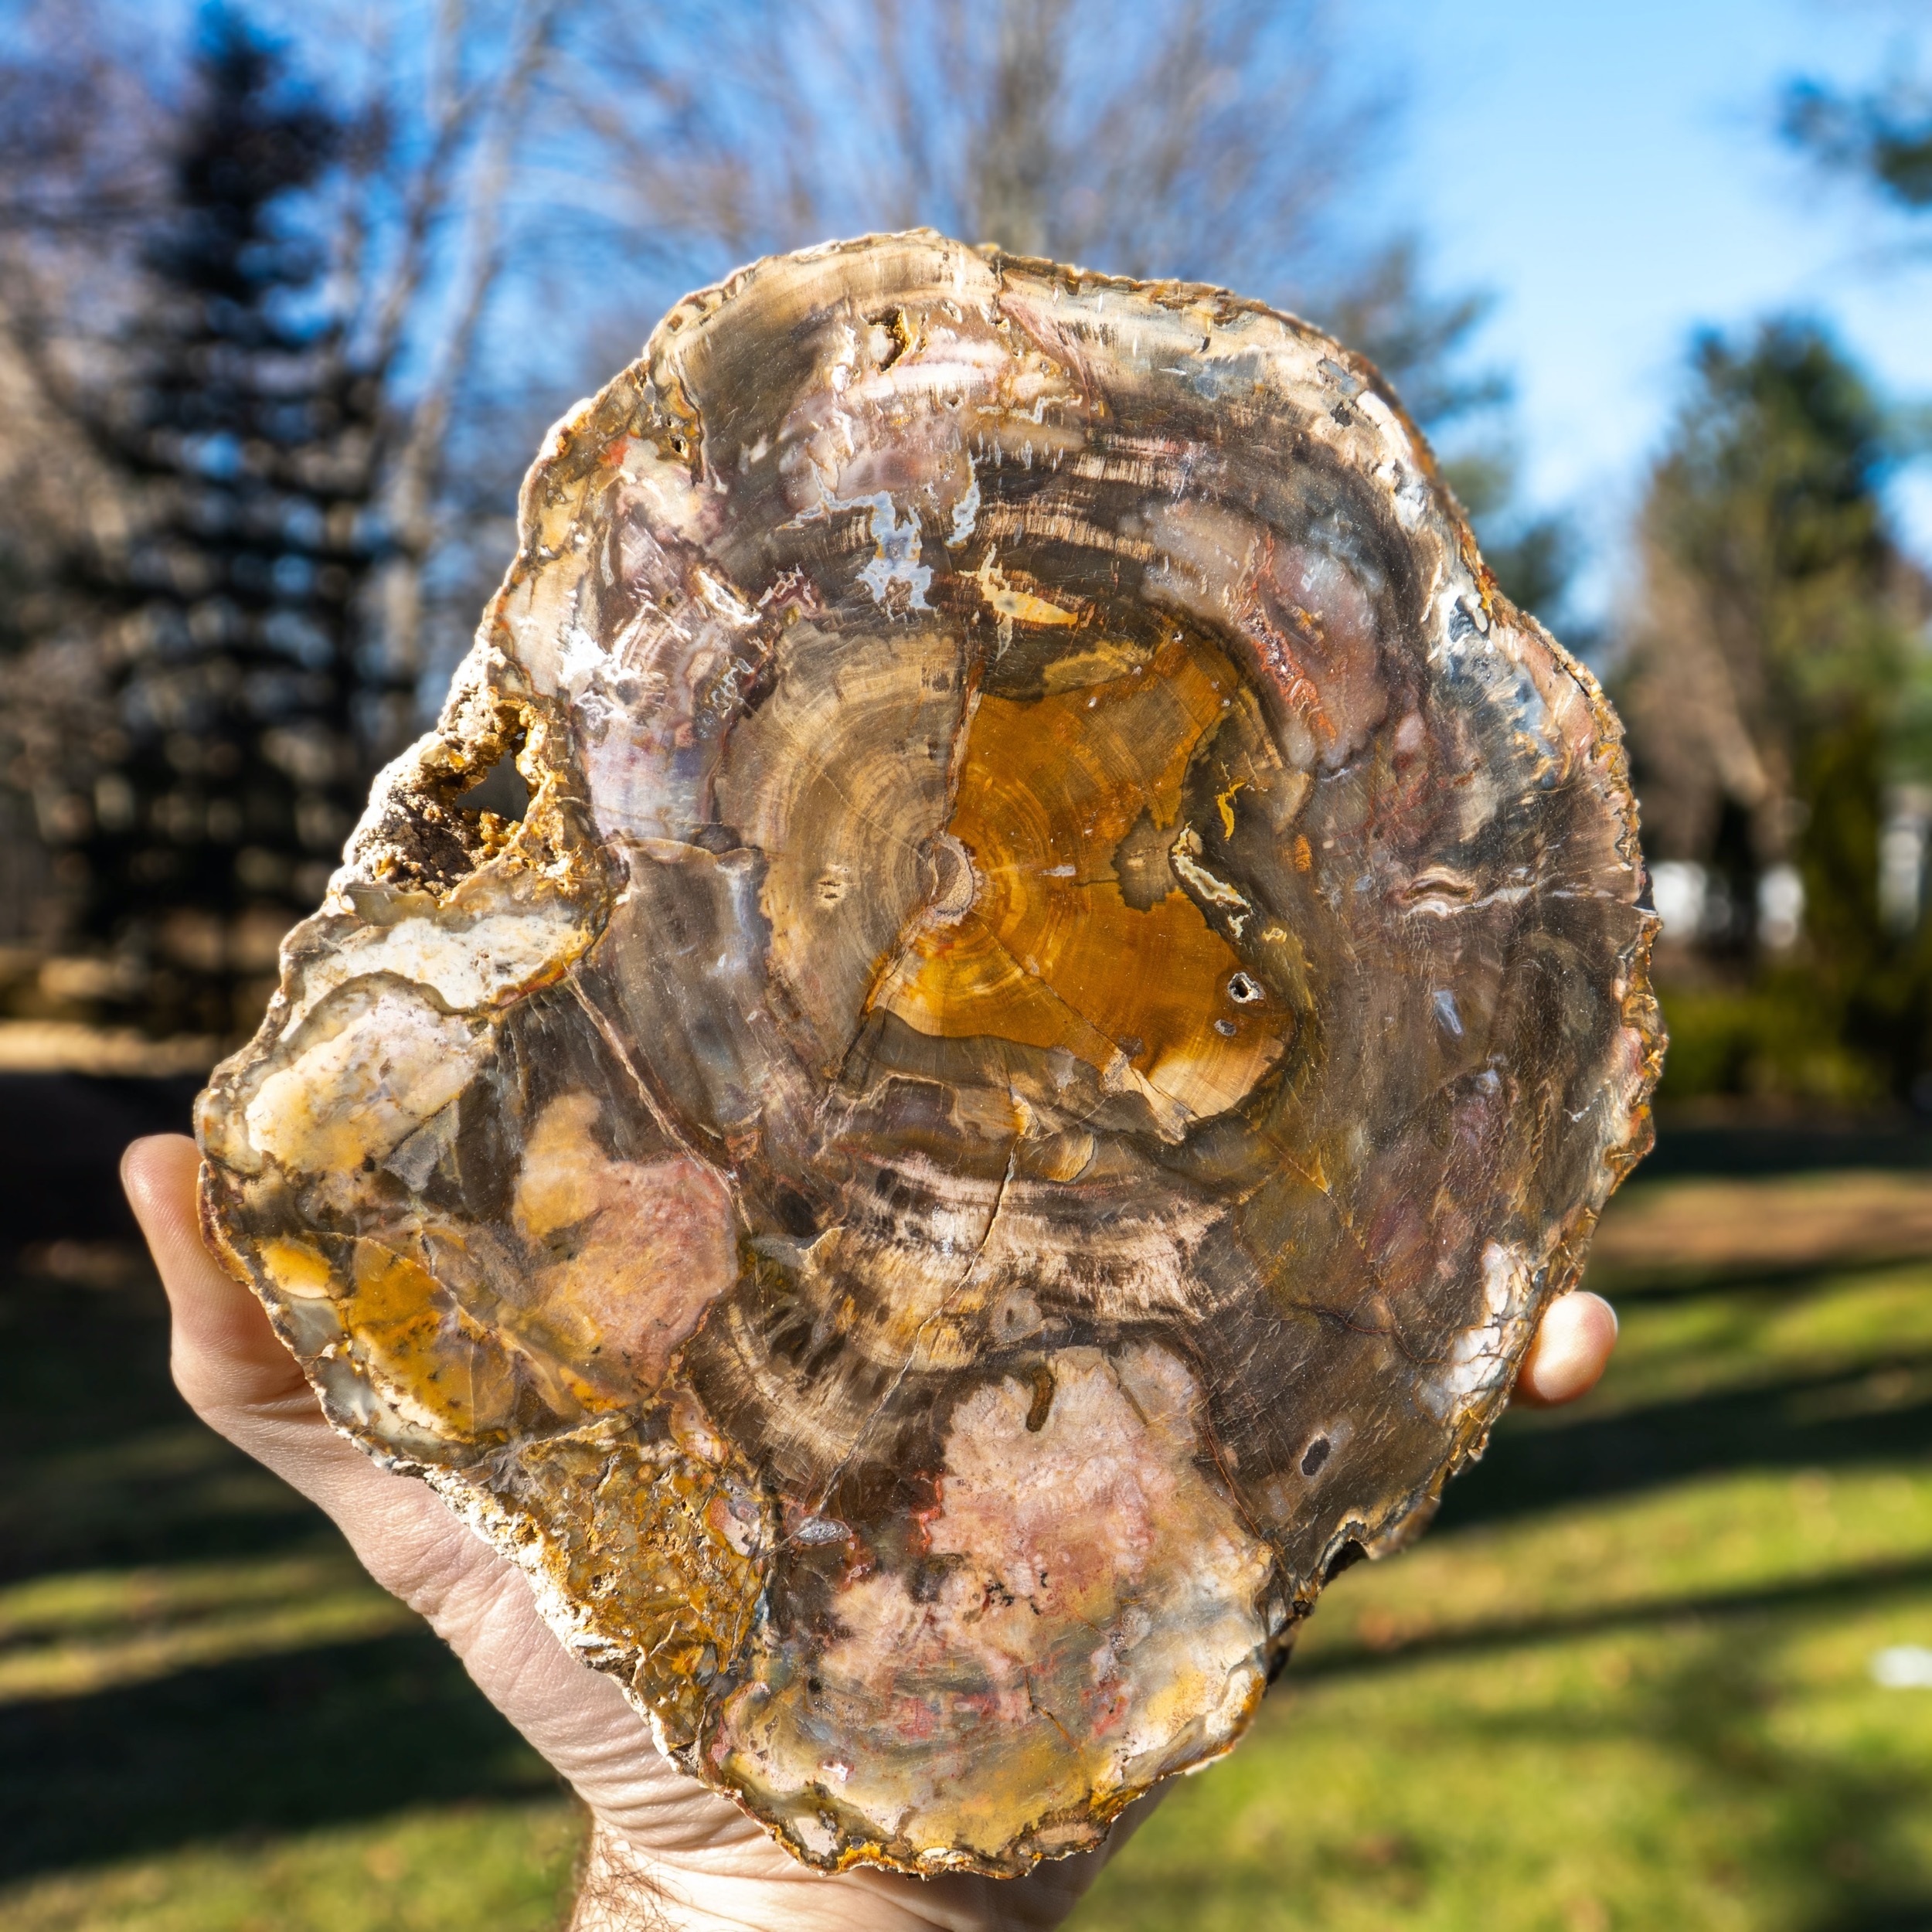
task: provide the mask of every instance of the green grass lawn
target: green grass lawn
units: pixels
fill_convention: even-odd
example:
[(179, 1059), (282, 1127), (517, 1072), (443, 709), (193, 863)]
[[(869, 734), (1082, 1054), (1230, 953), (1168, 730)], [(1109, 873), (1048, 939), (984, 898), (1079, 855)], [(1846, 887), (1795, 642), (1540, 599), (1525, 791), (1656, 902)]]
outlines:
[[(1119, 1857), (1074, 1921), (1081, 1928), (1789, 1928), (1791, 1932), (1895, 1932), (1932, 1926), (1932, 1690), (1882, 1687), (1872, 1660), (1891, 1646), (1932, 1644), (1932, 1179), (1866, 1173), (1758, 1181), (1640, 1182), (1614, 1208), (1592, 1277), (1623, 1315), (1624, 1344), (1604, 1389), (1574, 1410), (1512, 1418), (1415, 1553), (1339, 1579), (1243, 1746), (1177, 1790)], [(325, 1525), (186, 1419), (166, 1386), (154, 1292), (101, 1268), (93, 1284), (22, 1277), (0, 1308), (0, 1926), (45, 1932), (375, 1932), (375, 1928), (539, 1928), (558, 1923), (580, 1829), (573, 1809), (419, 1626), (361, 1580)]]

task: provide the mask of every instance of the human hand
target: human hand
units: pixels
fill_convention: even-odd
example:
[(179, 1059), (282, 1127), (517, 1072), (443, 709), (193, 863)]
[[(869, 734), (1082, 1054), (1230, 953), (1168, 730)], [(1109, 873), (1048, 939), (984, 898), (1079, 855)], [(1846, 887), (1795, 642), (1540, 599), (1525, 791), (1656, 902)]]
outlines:
[[(580, 1666), (540, 1618), (523, 1573), (462, 1525), (424, 1484), (383, 1471), (328, 1424), (305, 1379), (253, 1295), (217, 1264), (201, 1242), (196, 1209), (197, 1151), (185, 1137), (160, 1136), (134, 1143), (124, 1160), (124, 1180), (168, 1295), (173, 1317), (172, 1368), (177, 1386), (202, 1420), (312, 1500), (332, 1519), (376, 1580), (421, 1614), (454, 1651), (486, 1696), (554, 1767), (589, 1807), (594, 1829), (573, 1932), (1019, 1932), (1059, 1924), (1155, 1801), (1152, 1795), (1129, 1811), (1101, 1852), (1049, 1863), (1016, 1881), (953, 1876), (925, 1880), (865, 1869), (829, 1876), (801, 1866), (737, 1808), (668, 1764), (614, 1680)], [(1615, 1316), (1597, 1296), (1574, 1292), (1549, 1309), (1518, 1377), (1517, 1399), (1546, 1405), (1573, 1399), (1596, 1383), (1616, 1339)]]

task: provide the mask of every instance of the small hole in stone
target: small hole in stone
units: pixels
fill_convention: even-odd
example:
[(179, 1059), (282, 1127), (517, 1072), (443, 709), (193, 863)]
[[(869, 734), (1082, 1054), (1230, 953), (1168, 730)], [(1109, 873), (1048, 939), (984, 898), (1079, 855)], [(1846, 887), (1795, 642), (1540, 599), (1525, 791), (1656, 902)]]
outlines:
[(519, 821), (526, 815), (529, 798), (529, 787), (515, 766), (515, 754), (522, 747), (520, 737), (462, 798), (464, 809), (474, 812), (491, 812), (505, 821)]
[(1330, 1456), (1332, 1446), (1326, 1437), (1317, 1437), (1308, 1446), (1301, 1461), (1301, 1470), (1304, 1477), (1312, 1478), (1318, 1473)]
[(869, 344), (881, 371), (889, 369), (912, 344), (912, 328), (903, 309), (893, 308), (869, 318), (871, 328), (881, 334)]
[(793, 1189), (781, 1186), (777, 1190), (774, 1204), (777, 1219), (787, 1233), (801, 1240), (812, 1237), (818, 1232), (818, 1218), (808, 1199)]
[(1325, 1583), (1331, 1583), (1339, 1575), (1366, 1558), (1368, 1553), (1362, 1544), (1351, 1538), (1344, 1543), (1327, 1566), (1323, 1580)]
[(1234, 1022), (1223, 1019), (1217, 1019), (1213, 1023), (1215, 1032), (1225, 1037), (1234, 1037), (1238, 1029)]
[(1237, 972), (1230, 978), (1227, 988), (1230, 997), (1238, 1003), (1247, 1004), (1259, 1002), (1264, 996), (1263, 989), (1257, 981), (1243, 972)]

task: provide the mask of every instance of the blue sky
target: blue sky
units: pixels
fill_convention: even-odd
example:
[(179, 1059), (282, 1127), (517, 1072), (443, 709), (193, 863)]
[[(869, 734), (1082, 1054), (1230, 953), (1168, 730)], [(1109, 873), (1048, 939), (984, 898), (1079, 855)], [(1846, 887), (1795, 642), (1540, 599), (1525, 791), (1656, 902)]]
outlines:
[[(1801, 310), (1825, 318), (1883, 386), (1900, 396), (1932, 398), (1932, 219), (1922, 219), (1916, 264), (1897, 260), (1909, 229), (1851, 189), (1819, 179), (1775, 139), (1775, 102), (1784, 83), (1802, 73), (1862, 87), (1900, 62), (1932, 72), (1932, 5), (1917, 0), (1355, 0), (1346, 16), (1353, 31), (1381, 39), (1405, 68), (1413, 92), (1405, 152), (1388, 176), (1393, 205), (1427, 237), (1436, 278), (1443, 287), (1487, 286), (1498, 298), (1484, 346), (1517, 375), (1526, 485), (1539, 503), (1579, 509), (1594, 552), (1580, 600), (1600, 611), (1614, 594), (1619, 536), (1679, 393), (1685, 344), (1699, 325), (1736, 327), (1773, 311)], [(1932, 560), (1932, 464), (1920, 464), (1895, 493), (1913, 549)]]

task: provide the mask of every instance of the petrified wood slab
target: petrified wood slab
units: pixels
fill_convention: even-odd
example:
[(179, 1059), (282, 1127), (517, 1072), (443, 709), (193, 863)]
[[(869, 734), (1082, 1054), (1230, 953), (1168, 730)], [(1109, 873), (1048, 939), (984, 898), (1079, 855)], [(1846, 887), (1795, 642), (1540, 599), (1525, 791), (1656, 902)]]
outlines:
[[(290, 937), (281, 989), (255, 1043), (219, 1070), (201, 1107), (207, 1227), (301, 1359), (334, 1422), (383, 1461), (420, 1474), (534, 1577), (546, 1613), (587, 1662), (617, 1675), (679, 1764), (745, 1805), (803, 1859), (1007, 1873), (1094, 1842), (1131, 1797), (1234, 1742), (1328, 1573), (1412, 1535), (1492, 1424), (1543, 1304), (1574, 1283), (1600, 1206), (1644, 1148), (1659, 1047), (1632, 808), (1616, 723), (1590, 675), (1499, 596), (1420, 440), (1372, 367), (1298, 321), (1207, 288), (1129, 284), (980, 252), (920, 233), (764, 262), (673, 311), (637, 363), (562, 423), (523, 490), (521, 549), (437, 730), (384, 774), (323, 910)], [(512, 753), (531, 794), (518, 823), (465, 811), (464, 791)]]

